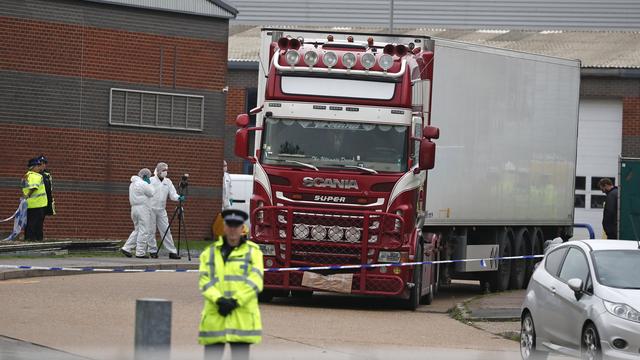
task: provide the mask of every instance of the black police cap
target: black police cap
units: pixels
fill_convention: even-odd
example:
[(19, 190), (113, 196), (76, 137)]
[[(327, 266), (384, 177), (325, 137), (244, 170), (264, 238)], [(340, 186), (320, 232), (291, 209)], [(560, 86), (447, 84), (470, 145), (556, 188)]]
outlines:
[(239, 226), (243, 224), (249, 217), (247, 213), (241, 210), (235, 209), (229, 209), (222, 211), (221, 215), (224, 221), (227, 225), (234, 226)]

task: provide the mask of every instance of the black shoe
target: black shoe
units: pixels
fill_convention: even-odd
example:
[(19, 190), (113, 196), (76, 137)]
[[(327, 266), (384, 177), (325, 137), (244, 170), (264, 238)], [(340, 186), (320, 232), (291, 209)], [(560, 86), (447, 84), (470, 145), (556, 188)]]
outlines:
[(136, 254), (136, 258), (141, 259), (149, 259), (149, 256), (148, 255), (138, 256)]
[(150, 257), (156, 259), (158, 258), (158, 252), (153, 252), (155, 253), (150, 253)]
[(123, 249), (121, 249), (121, 253), (127, 257), (130, 258), (133, 256), (132, 253)]
[(170, 253), (169, 255), (169, 259), (181, 259), (181, 256), (177, 255), (179, 254), (174, 253)]

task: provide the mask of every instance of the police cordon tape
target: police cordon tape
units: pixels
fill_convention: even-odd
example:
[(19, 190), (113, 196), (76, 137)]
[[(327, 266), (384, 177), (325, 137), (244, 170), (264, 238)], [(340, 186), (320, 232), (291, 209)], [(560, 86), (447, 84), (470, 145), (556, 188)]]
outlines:
[[(429, 265), (459, 263), (474, 262), (480, 262), (481, 267), (487, 267), (487, 262), (493, 262), (507, 260), (530, 260), (544, 257), (544, 255), (528, 255), (524, 256), (515, 256), (490, 258), (468, 259), (428, 261), (416, 262), (364, 264), (358, 265), (341, 265), (323, 266), (301, 267), (273, 268), (267, 268), (263, 270), (266, 272), (308, 271), (360, 269), (364, 268), (366, 269), (388, 267), (405, 267), (421, 265)], [(196, 273), (200, 270), (192, 269), (129, 269), (120, 267), (110, 268), (78, 267), (54, 267), (21, 265), (6, 265), (0, 264), (0, 269), (38, 270), (51, 271), (95, 272), (121, 273)]]

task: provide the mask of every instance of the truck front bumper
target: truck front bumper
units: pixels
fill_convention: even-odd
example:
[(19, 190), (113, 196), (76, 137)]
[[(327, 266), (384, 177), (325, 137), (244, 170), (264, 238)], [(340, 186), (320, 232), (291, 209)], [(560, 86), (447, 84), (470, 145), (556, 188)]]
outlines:
[[(400, 276), (392, 275), (370, 274), (365, 271), (353, 273), (353, 279), (351, 285), (351, 294), (391, 296), (403, 296), (407, 294), (405, 281)], [(302, 285), (303, 271), (290, 271), (286, 272), (265, 272), (264, 285), (265, 289), (292, 290), (307, 290), (328, 291), (325, 289), (320, 289), (310, 288)]]

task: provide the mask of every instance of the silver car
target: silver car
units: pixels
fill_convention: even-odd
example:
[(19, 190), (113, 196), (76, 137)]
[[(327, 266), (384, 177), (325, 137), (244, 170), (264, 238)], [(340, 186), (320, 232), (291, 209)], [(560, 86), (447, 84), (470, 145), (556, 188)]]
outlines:
[(640, 359), (640, 243), (633, 241), (609, 240), (587, 240), (583, 241), (570, 241), (547, 250), (544, 260), (537, 267), (528, 286), (521, 314), (521, 354), (523, 359), (546, 359), (549, 353), (553, 351), (585, 359)]

